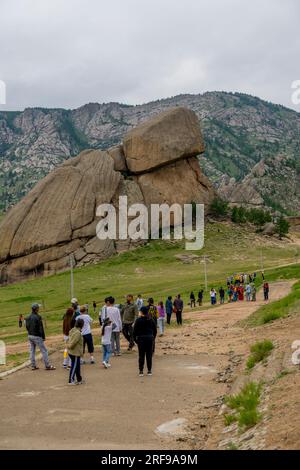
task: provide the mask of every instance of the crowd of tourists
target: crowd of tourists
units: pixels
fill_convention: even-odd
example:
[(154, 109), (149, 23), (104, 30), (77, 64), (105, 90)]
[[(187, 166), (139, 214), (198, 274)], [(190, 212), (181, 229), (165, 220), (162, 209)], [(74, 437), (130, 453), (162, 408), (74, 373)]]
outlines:
[[(137, 344), (139, 356), (138, 363), (140, 376), (144, 375), (145, 360), (147, 367), (147, 375), (152, 376), (152, 360), (155, 349), (155, 341), (157, 334), (164, 336), (166, 323), (170, 325), (173, 313), (176, 317), (177, 325), (181, 326), (184, 303), (179, 293), (174, 300), (170, 295), (166, 300), (155, 303), (151, 297), (145, 302), (140, 294), (135, 300), (132, 294), (127, 295), (125, 304), (116, 304), (113, 296), (106, 297), (99, 311), (95, 300), (93, 306), (94, 315), (98, 311), (98, 320), (100, 328), (100, 341), (102, 348), (102, 364), (105, 369), (109, 369), (111, 365), (110, 361), (111, 355), (121, 356), (121, 349), (120, 342), (122, 333), (128, 344), (127, 349), (130, 353)], [(89, 312), (89, 305), (80, 305), (77, 299), (73, 298), (70, 305), (63, 317), (62, 323), (63, 335), (65, 346), (63, 357), (63, 367), (69, 370), (69, 385), (82, 384), (81, 365), (85, 363), (87, 351), (89, 364), (95, 364), (94, 351), (94, 342), (92, 327), (94, 321)], [(210, 299), (211, 305), (216, 305), (219, 299), (220, 304), (243, 301), (256, 302), (256, 285), (257, 274), (235, 274), (227, 278), (227, 288), (220, 287), (217, 291), (214, 287), (210, 291)], [(42, 318), (39, 314), (40, 305), (35, 303), (32, 307), (32, 313), (25, 320), (30, 346), (31, 370), (38, 369), (35, 358), (36, 346), (41, 351), (46, 370), (55, 370), (54, 366), (50, 364), (48, 353), (44, 343), (45, 335)], [(196, 301), (201, 307), (204, 297), (204, 289), (198, 291), (197, 302), (194, 292), (190, 292), (190, 300), (189, 304), (192, 308), (196, 307)], [(264, 299), (269, 301), (269, 285), (262, 272)], [(19, 316), (19, 327), (23, 325), (24, 317)]]
[[(103, 305), (99, 311), (100, 341), (102, 348), (102, 364), (106, 370), (111, 367), (110, 359), (111, 355), (121, 356), (120, 338), (121, 340), (121, 332), (128, 343), (127, 351), (132, 351), (137, 344), (139, 355), (139, 375), (144, 376), (145, 359), (147, 366), (147, 375), (152, 376), (152, 358), (155, 351), (155, 341), (157, 334), (163, 337), (165, 330), (165, 323), (170, 324), (172, 316), (175, 313), (177, 325), (182, 325), (182, 316), (184, 304), (180, 294), (173, 300), (170, 295), (165, 302), (161, 301), (156, 305), (153, 298), (149, 298), (146, 303), (140, 294), (135, 300), (132, 294), (126, 296), (125, 305), (115, 304), (115, 299), (111, 296), (106, 297)], [(65, 346), (63, 357), (63, 367), (69, 370), (69, 385), (82, 384), (81, 365), (85, 363), (87, 351), (89, 364), (95, 364), (94, 351), (94, 341), (92, 331), (94, 320), (90, 315), (88, 305), (79, 305), (78, 299), (73, 298), (70, 306), (63, 317), (63, 335)], [(32, 314), (27, 317), (25, 322), (29, 337), (31, 366), (32, 370), (37, 370), (35, 355), (37, 346), (41, 351), (46, 370), (55, 370), (54, 366), (50, 364), (48, 353), (44, 343), (45, 335), (42, 318), (39, 314), (40, 304), (32, 304)], [(93, 305), (94, 314), (97, 310), (97, 304), (94, 300)]]

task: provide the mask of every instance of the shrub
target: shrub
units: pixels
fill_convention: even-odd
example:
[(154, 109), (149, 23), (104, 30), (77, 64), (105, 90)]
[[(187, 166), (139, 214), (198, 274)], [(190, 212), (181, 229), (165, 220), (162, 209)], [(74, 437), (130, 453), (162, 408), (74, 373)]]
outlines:
[[(233, 415), (238, 422), (240, 428), (247, 428), (252, 427), (258, 423), (261, 418), (261, 414), (258, 412), (257, 408), (260, 402), (261, 387), (262, 386), (254, 382), (251, 382), (244, 386), (240, 393), (236, 395), (227, 397), (225, 398), (225, 402), (229, 408), (235, 411), (235, 414)], [(230, 419), (232, 423), (232, 418), (230, 418)]]
[(251, 354), (247, 362), (247, 367), (248, 369), (252, 369), (256, 364), (264, 360), (270, 353), (273, 349), (274, 347), (272, 342), (268, 340), (263, 341), (255, 343), (255, 344), (251, 346)]
[(276, 225), (276, 233), (278, 233), (280, 239), (284, 236), (288, 234), (289, 230), (289, 222), (282, 216), (277, 220)]
[(210, 210), (211, 214), (217, 217), (225, 217), (228, 213), (228, 202), (224, 201), (220, 198), (215, 198), (212, 202), (210, 206)]

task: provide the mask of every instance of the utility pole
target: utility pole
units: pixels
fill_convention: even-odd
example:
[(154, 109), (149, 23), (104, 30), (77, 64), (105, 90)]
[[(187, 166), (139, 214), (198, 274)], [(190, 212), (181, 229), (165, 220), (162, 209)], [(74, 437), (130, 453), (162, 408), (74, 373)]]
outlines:
[(205, 291), (206, 293), (208, 289), (207, 272), (207, 255), (204, 255), (202, 258), (202, 259), (204, 263), (204, 277), (205, 287)]
[(71, 286), (70, 285), (71, 300), (74, 296), (74, 275), (73, 271), (74, 263), (74, 258), (72, 253), (69, 258), (70, 260), (70, 276)]

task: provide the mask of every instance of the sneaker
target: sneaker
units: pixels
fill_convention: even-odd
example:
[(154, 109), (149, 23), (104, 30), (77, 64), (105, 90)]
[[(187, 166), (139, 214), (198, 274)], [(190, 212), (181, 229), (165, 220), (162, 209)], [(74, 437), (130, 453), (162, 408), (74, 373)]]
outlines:
[(95, 364), (95, 360), (93, 358), (91, 361), (90, 359), (90, 364)]
[(85, 384), (85, 381), (82, 379), (81, 381), (74, 383), (77, 385), (81, 385)]
[(106, 367), (109, 368), (111, 367), (111, 364), (110, 363), (106, 363)]
[(73, 386), (77, 384), (74, 382), (69, 382), (68, 384), (69, 386)]
[(106, 362), (104, 360), (102, 363), (105, 368), (108, 368), (108, 366)]
[(40, 368), (36, 366), (32, 366), (31, 369), (32, 371), (37, 370)]
[(47, 367), (46, 366), (45, 370), (50, 371), (56, 370), (55, 366), (51, 365)]
[(147, 376), (152, 376), (152, 372), (150, 371), (148, 371)]
[(144, 373), (142, 372), (140, 372), (139, 375), (139, 377), (144, 377)]
[(121, 352), (117, 352), (119, 353), (116, 353), (116, 356), (119, 356), (117, 357), (121, 356)]
[(64, 365), (62, 367), (65, 369), (67, 369), (67, 365), (62, 364)]
[(80, 362), (81, 365), (84, 365), (85, 364), (85, 360), (81, 359)]

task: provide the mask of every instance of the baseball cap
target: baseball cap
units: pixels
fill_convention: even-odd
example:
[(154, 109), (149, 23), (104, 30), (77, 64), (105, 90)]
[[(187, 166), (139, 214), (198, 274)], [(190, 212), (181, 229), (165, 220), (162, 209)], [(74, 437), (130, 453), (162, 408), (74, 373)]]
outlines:
[(71, 304), (78, 304), (78, 302), (77, 298), (72, 298), (71, 300)]
[(32, 305), (32, 309), (36, 309), (40, 307), (41, 307), (41, 305), (37, 303), (33, 303)]

